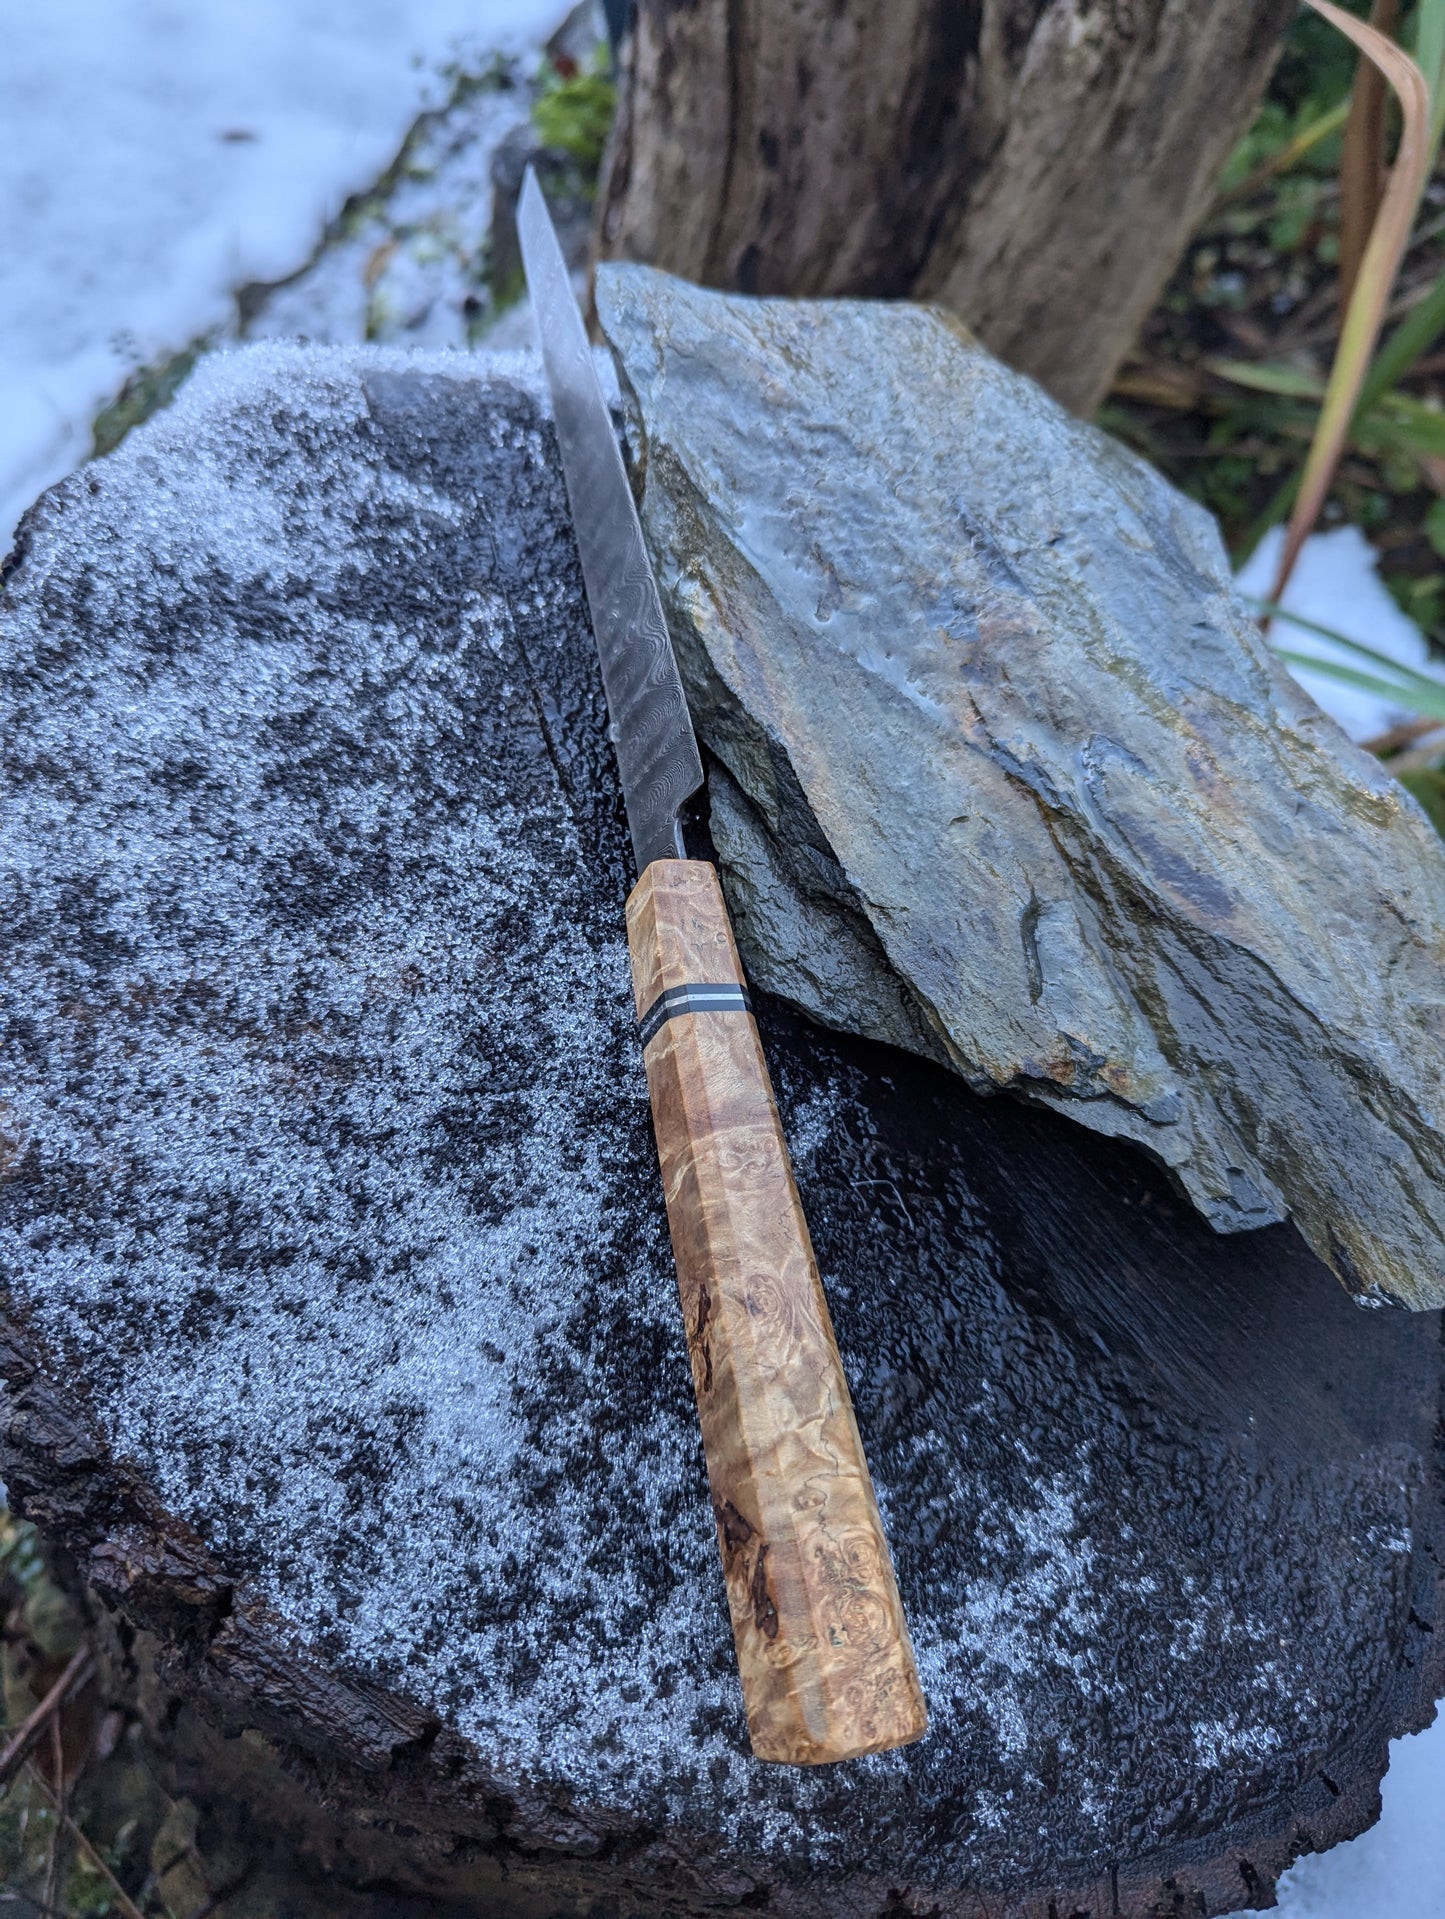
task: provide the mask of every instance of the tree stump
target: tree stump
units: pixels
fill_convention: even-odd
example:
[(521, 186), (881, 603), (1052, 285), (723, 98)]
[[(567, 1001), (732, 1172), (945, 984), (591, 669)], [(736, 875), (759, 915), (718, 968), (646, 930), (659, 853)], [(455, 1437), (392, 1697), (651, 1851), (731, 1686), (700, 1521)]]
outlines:
[(911, 1749), (811, 1772), (749, 1758), (626, 978), (627, 840), (554, 444), (528, 364), (264, 348), (206, 364), (173, 412), (46, 496), (24, 525), (4, 606), (6, 911), (3, 1474), (17, 1503), (62, 1543), (117, 1620), (154, 1638), (162, 1675), (234, 1787), (238, 1751), (266, 1756), (266, 1813), (320, 1837), (332, 1873), (485, 1911), (675, 1913), (744, 1906), (790, 1915), (1215, 1913), (1264, 1899), (1287, 1861), (1370, 1823), (1389, 1737), (1424, 1724), (1443, 1680), (1439, 1315), (1359, 1311), (1289, 1228), (1215, 1238), (1138, 1156), (1050, 1115), (979, 1097), (925, 1061), (815, 1028), (773, 1001), (761, 1020), (933, 1714), (931, 1735)]
[(1291, 9), (1279, 0), (1224, 0), (1207, 8), (1175, 0), (1148, 7), (1074, 0), (984, 0), (963, 9), (934, 0), (896, 0), (886, 8), (839, 0), (798, 0), (782, 10), (762, 0), (638, 0), (623, 62), (623, 83), (599, 201), (597, 243), (601, 257), (644, 262), (728, 291), (812, 296), (851, 294), (933, 300), (954, 310), (1001, 359), (1032, 375), (1074, 411), (1092, 413), (1206, 209), (1219, 171), (1253, 115)]

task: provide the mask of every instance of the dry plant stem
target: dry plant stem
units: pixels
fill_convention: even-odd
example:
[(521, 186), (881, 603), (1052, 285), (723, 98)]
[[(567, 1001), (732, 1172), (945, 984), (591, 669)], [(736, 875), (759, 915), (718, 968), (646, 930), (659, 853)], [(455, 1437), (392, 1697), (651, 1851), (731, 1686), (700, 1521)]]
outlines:
[[(1351, 96), (1340, 167), (1339, 301), (1341, 313), (1348, 308), (1372, 229), (1384, 196), (1386, 175), (1385, 124), (1386, 89), (1382, 74), (1371, 61), (1361, 60)], [(1374, 0), (1369, 22), (1377, 31), (1393, 39), (1399, 24), (1399, 0)]]
[(112, 1891), (114, 1902), (124, 1919), (145, 1919), (145, 1915), (125, 1891), (112, 1870), (65, 1808), (60, 1799), (33, 1763), (27, 1763), (25, 1770), (28, 1778), (50, 1805), (58, 1820), (64, 1823), (78, 1850), (92, 1869), (106, 1880)]
[(1322, 409), (1301, 480), (1270, 598), (1281, 599), (1305, 539), (1317, 521), (1341, 455), (1381, 329), (1392, 288), (1428, 174), (1431, 156), (1429, 88), (1417, 64), (1389, 39), (1328, 0), (1308, 0), (1315, 10), (1346, 34), (1381, 71), (1400, 99), (1404, 123), (1396, 159), (1363, 257), (1353, 297), (1347, 310)]
[(1398, 778), (1418, 774), (1439, 774), (1445, 767), (1445, 737), (1438, 733), (1430, 742), (1413, 749), (1400, 752), (1390, 758), (1387, 769)]
[(1442, 721), (1433, 717), (1421, 717), (1392, 727), (1360, 743), (1364, 749), (1378, 756), (1392, 755), (1425, 739), (1432, 734), (1442, 730)]
[[(821, 1764), (907, 1744), (926, 1731), (927, 1717), (887, 1547), (755, 1023), (743, 1005), (730, 1009), (677, 1011), (646, 1037), (644, 1055), (697, 1401), (752, 1747), (757, 1758), (791, 1764)], [(639, 1021), (681, 987), (740, 990), (744, 980), (716, 874), (706, 862), (666, 860), (649, 865), (628, 902), (628, 932)]]
[[(59, 1711), (52, 1716), (49, 1725), (56, 1818), (52, 1823), (48, 1838), (43, 1903), (47, 1911), (55, 1909), (59, 1885), (62, 1830), (71, 1823), (65, 1801), (64, 1758)], [(32, 1770), (39, 1771), (32, 1763)]]
[(81, 1646), (49, 1691), (17, 1730), (0, 1754), (0, 1788), (10, 1779), (24, 1761), (52, 1718), (57, 1715), (72, 1693), (91, 1677), (92, 1655), (88, 1647)]

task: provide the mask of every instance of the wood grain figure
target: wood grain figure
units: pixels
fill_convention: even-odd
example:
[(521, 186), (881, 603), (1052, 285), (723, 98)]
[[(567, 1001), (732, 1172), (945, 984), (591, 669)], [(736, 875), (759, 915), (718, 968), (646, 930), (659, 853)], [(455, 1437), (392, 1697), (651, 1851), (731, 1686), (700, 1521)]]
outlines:
[(629, 946), (657, 1143), (751, 1741), (759, 1759), (796, 1764), (825, 1763), (907, 1744), (927, 1730), (927, 1716), (891, 1563), (766, 1067), (721, 891), (710, 864), (660, 859), (647, 868), (628, 901)]

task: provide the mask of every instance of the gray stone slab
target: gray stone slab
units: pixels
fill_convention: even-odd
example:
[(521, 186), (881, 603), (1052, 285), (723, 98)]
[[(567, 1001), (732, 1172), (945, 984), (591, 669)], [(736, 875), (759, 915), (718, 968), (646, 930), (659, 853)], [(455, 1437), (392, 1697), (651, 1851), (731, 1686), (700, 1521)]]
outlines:
[(1445, 848), (1410, 795), (1313, 705), (1275, 659), (1237, 595), (1214, 521), (1143, 462), (984, 352), (948, 315), (897, 302), (753, 300), (705, 291), (641, 266), (603, 266), (597, 307), (623, 373), (637, 423), (644, 513), (700, 733), (732, 775), (715, 802), (715, 834), (746, 960), (758, 978), (822, 1020), (926, 1052), (984, 1090), (1002, 1088), (1148, 1151), (1220, 1231), (1291, 1217), (1350, 1289), (1369, 1300), (1438, 1306), (1445, 1293)]

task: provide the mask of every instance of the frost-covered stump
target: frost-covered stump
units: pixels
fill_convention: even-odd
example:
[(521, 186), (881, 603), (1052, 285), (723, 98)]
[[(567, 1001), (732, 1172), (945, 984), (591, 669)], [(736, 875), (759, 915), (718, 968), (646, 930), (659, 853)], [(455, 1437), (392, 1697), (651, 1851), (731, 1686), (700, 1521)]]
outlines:
[(933, 1733), (907, 1751), (806, 1774), (749, 1760), (625, 977), (626, 841), (553, 444), (526, 367), (265, 350), (206, 365), (173, 412), (47, 497), (28, 522), (3, 611), (6, 1183), (0, 1191), (9, 1391), (2, 1470), (13, 1495), (68, 1549), (105, 1603), (153, 1636), (183, 1738), (234, 1782), (241, 1752), (265, 1804), (326, 1846), (334, 1875), (433, 1890), (490, 1912), (675, 1911), (740, 1904), (791, 1915), (1215, 1912), (1262, 1895), (1293, 1851), (1353, 1833), (1371, 1818), (1388, 1736), (1424, 1721), (1440, 1677), (1439, 1319), (1356, 1309), (1289, 1228), (1219, 1239), (1128, 1149), (967, 1088), (921, 1060), (816, 1029), (765, 1005), (766, 1036), (931, 1702)]

